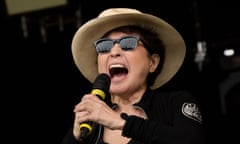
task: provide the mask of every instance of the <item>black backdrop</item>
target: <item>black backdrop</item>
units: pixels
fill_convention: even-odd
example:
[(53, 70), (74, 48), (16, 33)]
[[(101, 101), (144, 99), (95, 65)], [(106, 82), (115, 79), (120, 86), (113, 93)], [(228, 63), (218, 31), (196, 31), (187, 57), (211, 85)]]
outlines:
[[(223, 105), (221, 99), (221, 94), (219, 88), (224, 81), (235, 70), (224, 70), (221, 66), (221, 53), (223, 48), (230, 46), (239, 48), (238, 42), (240, 33), (238, 25), (239, 10), (236, 4), (231, 1), (185, 1), (170, 0), (134, 1), (106, 1), (85, 0), (80, 2), (73, 0), (69, 0), (69, 4), (64, 8), (57, 8), (11, 16), (8, 15), (4, 1), (1, 1), (0, 13), (1, 15), (1, 53), (2, 65), (1, 69), (2, 73), (2, 97), (4, 115), (3, 120), (6, 120), (5, 133), (12, 137), (11, 141), (21, 141), (25, 143), (59, 143), (69, 127), (71, 126), (73, 119), (73, 108), (83, 94), (89, 92), (91, 85), (78, 71), (73, 62), (71, 52), (71, 39), (74, 33), (77, 29), (75, 11), (81, 10), (81, 17), (80, 22), (85, 22), (91, 18), (95, 17), (102, 10), (109, 7), (132, 7), (158, 16), (164, 19), (175, 27), (182, 35), (186, 41), (187, 49), (187, 53), (186, 60), (180, 70), (172, 80), (161, 89), (187, 89), (197, 97), (202, 105), (208, 143), (215, 142), (219, 140), (228, 142), (237, 140), (236, 133), (231, 131), (237, 130), (236, 125), (237, 124), (236, 115), (240, 113), (234, 110), (233, 119), (223, 112)], [(68, 23), (64, 24), (64, 30), (60, 31), (57, 26), (48, 27), (46, 30), (47, 41), (44, 42), (40, 32), (40, 20), (49, 14), (59, 14), (64, 15), (65, 19), (75, 20)], [(204, 63), (202, 72), (198, 69), (197, 65), (194, 61), (197, 41), (205, 41), (207, 44), (207, 56)], [(24, 37), (21, 25), (21, 16), (25, 16), (29, 19), (28, 24), (28, 37)], [(239, 105), (239, 98), (235, 97), (234, 103), (229, 103)], [(239, 94), (239, 84), (237, 90), (233, 92)]]

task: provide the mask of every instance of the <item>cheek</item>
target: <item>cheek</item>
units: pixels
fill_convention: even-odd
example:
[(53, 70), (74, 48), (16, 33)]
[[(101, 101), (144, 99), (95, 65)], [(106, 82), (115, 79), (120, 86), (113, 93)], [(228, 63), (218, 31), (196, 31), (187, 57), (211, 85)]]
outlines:
[(139, 74), (140, 71), (140, 73), (145, 75), (149, 73), (150, 69), (150, 60), (148, 56), (144, 54), (139, 55), (141, 54), (137, 55), (134, 56), (136, 57), (134, 57), (129, 61), (131, 61), (131, 65), (135, 67), (136, 68), (136, 72), (137, 70)]
[(136, 64), (143, 65), (141, 66), (149, 65), (150, 61), (149, 56), (148, 57), (147, 53), (143, 52), (137, 52), (139, 53), (135, 53), (135, 54), (131, 56), (131, 61)]
[(104, 63), (106, 62), (103, 56), (98, 56), (97, 61), (98, 71), (99, 73), (104, 72), (106, 71), (104, 69), (106, 64)]

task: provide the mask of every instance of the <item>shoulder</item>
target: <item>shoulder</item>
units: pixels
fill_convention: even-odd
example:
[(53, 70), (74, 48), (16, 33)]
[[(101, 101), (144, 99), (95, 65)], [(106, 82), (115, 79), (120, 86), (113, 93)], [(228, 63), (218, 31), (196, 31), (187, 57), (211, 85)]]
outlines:
[(185, 90), (171, 91), (166, 91), (154, 90), (153, 93), (153, 97), (154, 101), (162, 101), (168, 109), (170, 109), (180, 114), (180, 113), (184, 115), (184, 116), (195, 120), (200, 122), (202, 121), (201, 108), (201, 107), (197, 99), (189, 92)]
[(171, 101), (173, 100), (177, 101), (176, 100), (182, 101), (186, 100), (191, 101), (196, 101), (196, 98), (189, 92), (185, 90), (169, 91), (163, 91), (159, 89), (154, 90), (152, 92), (152, 96), (153, 94), (154, 98), (159, 99), (166, 99)]

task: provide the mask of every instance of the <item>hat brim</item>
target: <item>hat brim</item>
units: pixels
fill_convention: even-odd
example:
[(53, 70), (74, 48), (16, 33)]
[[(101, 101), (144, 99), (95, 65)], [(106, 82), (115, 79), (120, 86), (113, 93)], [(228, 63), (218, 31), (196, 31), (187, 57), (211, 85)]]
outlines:
[(136, 13), (132, 14), (121, 14), (103, 17), (93, 19), (89, 21), (80, 27), (75, 34), (72, 41), (72, 52), (74, 61), (77, 67), (86, 79), (87, 79), (91, 82), (93, 82), (99, 73), (98, 74), (97, 61), (97, 54), (93, 44), (93, 41), (98, 39), (102, 37), (105, 33), (113, 29), (121, 26), (132, 25), (136, 25), (151, 29), (158, 33), (159, 37), (162, 41), (165, 47), (165, 59), (161, 73), (157, 77), (154, 83), (151, 87), (151, 89), (155, 89), (160, 87), (170, 80), (174, 76), (181, 66), (184, 60), (186, 50), (185, 43), (181, 35), (169, 24), (163, 20), (155, 16), (149, 14), (139, 13), (141, 14)]

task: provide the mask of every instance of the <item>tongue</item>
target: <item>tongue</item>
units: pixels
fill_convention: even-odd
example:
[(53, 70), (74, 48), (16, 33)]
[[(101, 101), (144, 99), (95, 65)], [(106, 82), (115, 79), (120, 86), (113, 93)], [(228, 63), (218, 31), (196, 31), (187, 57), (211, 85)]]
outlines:
[(113, 82), (117, 82), (122, 80), (126, 78), (127, 74), (125, 73), (119, 73), (117, 74), (113, 74), (115, 75), (111, 76), (111, 81)]

